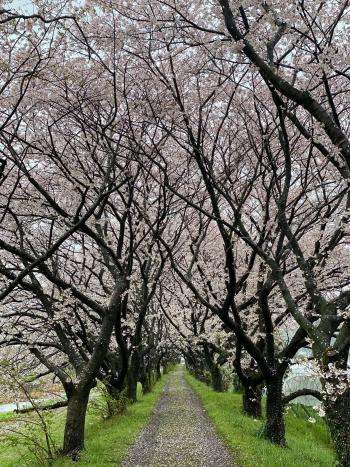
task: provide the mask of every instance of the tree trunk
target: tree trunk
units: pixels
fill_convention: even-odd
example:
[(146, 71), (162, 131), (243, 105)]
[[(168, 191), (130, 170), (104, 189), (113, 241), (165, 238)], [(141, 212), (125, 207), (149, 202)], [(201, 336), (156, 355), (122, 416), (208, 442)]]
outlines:
[(147, 393), (151, 392), (153, 384), (152, 383), (153, 376), (151, 371), (146, 371), (142, 376), (140, 381), (142, 385), (142, 390), (143, 394), (147, 394)]
[(135, 368), (130, 367), (128, 372), (127, 381), (127, 389), (126, 393), (131, 402), (136, 402), (137, 400), (137, 374), (135, 370)]
[(223, 392), (224, 390), (223, 381), (221, 371), (219, 365), (218, 366), (214, 360), (213, 354), (209, 349), (208, 345), (204, 344), (203, 347), (204, 352), (204, 356), (207, 368), (209, 370), (210, 374), (210, 382), (213, 389), (218, 392)]
[(75, 461), (78, 457), (79, 451), (83, 449), (84, 445), (84, 440), (85, 420), (90, 391), (74, 391), (68, 402), (64, 436), (63, 450), (63, 454), (69, 456)]
[(284, 447), (286, 446), (285, 433), (284, 411), (284, 407), (282, 393), (283, 378), (279, 376), (277, 376), (266, 381), (267, 389), (266, 412), (266, 416), (265, 435), (267, 439), (273, 443)]
[(156, 379), (158, 380), (160, 379), (162, 374), (161, 373), (161, 360), (158, 360), (156, 367)]
[(137, 385), (139, 373), (140, 361), (139, 354), (136, 350), (132, 353), (130, 365), (128, 370), (127, 381), (127, 395), (130, 400), (130, 401), (135, 402), (137, 401)]
[(136, 402), (137, 400), (137, 376), (134, 371), (130, 369), (128, 373), (127, 389), (127, 393), (128, 399), (132, 402)]
[(339, 463), (341, 467), (350, 467), (350, 389), (348, 389), (342, 394), (337, 396), (337, 398), (333, 401), (326, 401), (325, 405), (326, 419)]
[(261, 404), (262, 393), (261, 386), (253, 386), (248, 384), (243, 386), (243, 412), (247, 415), (254, 418), (261, 418), (262, 413)]
[(219, 392), (223, 392), (224, 391), (224, 387), (222, 375), (221, 371), (219, 366), (213, 363), (210, 369), (211, 371), (211, 379), (212, 387), (215, 391)]

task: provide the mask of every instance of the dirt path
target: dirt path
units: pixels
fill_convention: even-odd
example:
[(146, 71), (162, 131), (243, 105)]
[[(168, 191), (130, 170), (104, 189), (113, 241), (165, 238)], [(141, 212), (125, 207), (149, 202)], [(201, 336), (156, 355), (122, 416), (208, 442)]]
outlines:
[(230, 452), (218, 436), (203, 408), (198, 397), (184, 379), (184, 371), (181, 366), (169, 376), (168, 383), (161, 398), (156, 407), (150, 423), (142, 432), (128, 453), (122, 466), (127, 467), (148, 466), (152, 467), (159, 466), (190, 466), (235, 467)]

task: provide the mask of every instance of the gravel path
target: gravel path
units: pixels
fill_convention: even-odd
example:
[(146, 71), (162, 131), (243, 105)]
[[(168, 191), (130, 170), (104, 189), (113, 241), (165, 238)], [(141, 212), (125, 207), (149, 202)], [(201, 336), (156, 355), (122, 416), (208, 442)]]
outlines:
[(178, 466), (231, 467), (235, 465), (227, 448), (218, 436), (203, 408), (198, 397), (184, 379), (184, 372), (183, 367), (178, 367), (178, 369), (169, 375), (169, 380), (159, 401), (156, 406), (150, 423), (141, 433), (139, 437), (129, 451), (125, 460), (122, 465), (126, 467), (149, 466)]

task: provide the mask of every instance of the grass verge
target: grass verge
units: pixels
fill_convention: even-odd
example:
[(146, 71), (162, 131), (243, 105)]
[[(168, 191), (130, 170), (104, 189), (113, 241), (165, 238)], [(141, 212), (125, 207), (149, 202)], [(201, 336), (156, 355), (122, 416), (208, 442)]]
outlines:
[[(125, 414), (116, 416), (106, 421), (101, 420), (94, 410), (88, 410), (86, 422), (86, 436), (85, 449), (78, 462), (73, 462), (66, 458), (59, 458), (54, 463), (54, 467), (73, 466), (90, 466), (101, 467), (120, 466), (128, 449), (134, 442), (137, 436), (149, 420), (154, 407), (162, 392), (168, 377), (166, 374), (161, 380), (157, 382), (152, 392), (143, 396), (139, 388), (139, 398), (138, 402), (129, 406)], [(38, 465), (34, 457), (25, 446), (21, 448), (11, 446), (4, 435), (0, 440), (0, 466), (5, 467)], [(52, 424), (52, 434), (58, 446), (62, 445), (63, 432), (65, 416), (65, 408), (55, 412)], [(19, 420), (19, 416), (11, 414), (10, 420), (12, 424)]]
[(241, 395), (229, 392), (223, 393), (217, 393), (203, 383), (198, 381), (190, 375), (186, 373), (186, 380), (199, 396), (205, 409), (216, 427), (219, 434), (230, 448), (238, 465), (245, 467), (322, 467), (330, 467), (336, 465), (335, 458), (330, 442), (326, 426), (323, 421), (319, 419), (313, 425), (298, 413), (290, 412), (286, 414), (286, 430), (288, 447), (284, 449), (273, 445), (261, 437), (263, 421), (256, 421), (249, 417), (243, 415), (241, 408)]

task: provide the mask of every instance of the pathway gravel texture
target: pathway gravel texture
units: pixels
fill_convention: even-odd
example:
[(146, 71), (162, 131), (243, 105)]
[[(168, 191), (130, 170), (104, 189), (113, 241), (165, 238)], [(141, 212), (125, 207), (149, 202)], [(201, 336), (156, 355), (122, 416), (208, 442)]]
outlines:
[(235, 465), (228, 449), (219, 437), (204, 410), (198, 397), (184, 379), (184, 370), (181, 366), (169, 375), (169, 380), (159, 401), (156, 406), (149, 424), (141, 433), (139, 437), (129, 451), (125, 460), (122, 465), (126, 467), (149, 466), (177, 466), (234, 467)]

